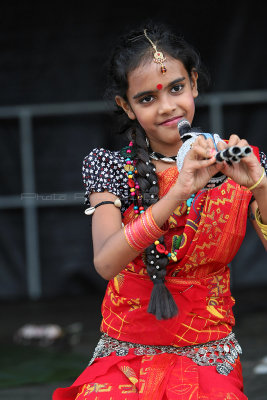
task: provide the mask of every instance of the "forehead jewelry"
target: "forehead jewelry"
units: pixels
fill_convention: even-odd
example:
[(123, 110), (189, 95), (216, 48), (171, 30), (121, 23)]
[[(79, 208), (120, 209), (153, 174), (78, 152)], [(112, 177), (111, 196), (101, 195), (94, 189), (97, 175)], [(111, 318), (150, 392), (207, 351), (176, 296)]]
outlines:
[(148, 36), (147, 37), (146, 28), (144, 31), (144, 34), (147, 40), (148, 40), (155, 51), (153, 58), (153, 61), (156, 63), (161, 65), (161, 70), (162, 74), (165, 74), (167, 71), (167, 69), (165, 65), (164, 66), (164, 61), (166, 61), (166, 57), (164, 57), (163, 53), (157, 50), (156, 46)]

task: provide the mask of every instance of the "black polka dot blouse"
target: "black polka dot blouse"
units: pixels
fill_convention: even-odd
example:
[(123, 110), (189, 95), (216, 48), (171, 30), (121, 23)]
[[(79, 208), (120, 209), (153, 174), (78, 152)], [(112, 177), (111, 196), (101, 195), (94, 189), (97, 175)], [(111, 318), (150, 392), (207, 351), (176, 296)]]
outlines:
[[(122, 203), (121, 211), (122, 215), (126, 209), (131, 205), (132, 201), (130, 194), (128, 183), (128, 176), (126, 171), (124, 170), (125, 160), (121, 155), (119, 151), (112, 151), (101, 148), (95, 148), (84, 158), (83, 162), (82, 171), (83, 183), (85, 187), (85, 204), (90, 206), (90, 202), (89, 197), (92, 192), (102, 192), (106, 190), (119, 197)], [(261, 165), (264, 167), (267, 175), (267, 158), (265, 153), (260, 152), (260, 157)]]
[(127, 173), (124, 169), (125, 159), (121, 156), (119, 151), (112, 151), (101, 148), (95, 148), (84, 158), (82, 170), (83, 181), (85, 188), (85, 204), (90, 206), (90, 202), (89, 197), (92, 192), (102, 192), (106, 190), (119, 197), (122, 203), (121, 211), (122, 215), (126, 209), (132, 204), (128, 183), (128, 177)]

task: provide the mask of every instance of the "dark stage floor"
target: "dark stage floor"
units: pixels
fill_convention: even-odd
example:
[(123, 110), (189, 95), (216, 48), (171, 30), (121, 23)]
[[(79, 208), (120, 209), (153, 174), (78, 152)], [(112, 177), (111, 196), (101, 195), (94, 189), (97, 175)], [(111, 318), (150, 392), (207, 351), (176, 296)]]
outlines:
[[(66, 386), (72, 383), (77, 375), (85, 368), (99, 337), (100, 309), (103, 294), (92, 294), (85, 297), (75, 297), (44, 300), (36, 302), (22, 301), (0, 303), (1, 326), (0, 337), (1, 354), (0, 383), (0, 399), (11, 400), (50, 400), (54, 389), (60, 386)], [(237, 291), (234, 293), (237, 303), (234, 309), (237, 321), (235, 331), (237, 337), (243, 349), (242, 361), (245, 386), (245, 392), (250, 400), (267, 400), (267, 288), (256, 288), (248, 290)], [(29, 344), (19, 345), (14, 343), (14, 334), (26, 323), (35, 324), (39, 326), (45, 324), (57, 324), (64, 329), (69, 329), (69, 334), (52, 344)]]

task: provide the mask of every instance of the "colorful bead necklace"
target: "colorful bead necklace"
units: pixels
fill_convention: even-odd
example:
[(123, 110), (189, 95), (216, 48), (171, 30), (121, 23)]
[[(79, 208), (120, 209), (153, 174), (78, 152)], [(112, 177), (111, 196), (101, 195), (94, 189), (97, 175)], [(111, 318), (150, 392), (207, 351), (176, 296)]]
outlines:
[(134, 158), (136, 154), (132, 141), (130, 141), (129, 145), (125, 147), (121, 150), (121, 155), (125, 157), (126, 165), (125, 163), (124, 170), (127, 172), (128, 176), (128, 185), (130, 189), (130, 195), (132, 196), (134, 204), (134, 210), (135, 214), (140, 214), (144, 212), (144, 208), (142, 204), (142, 195), (140, 191), (140, 187), (138, 183), (134, 177), (137, 172), (138, 172), (136, 168), (136, 160), (134, 160)]
[[(142, 202), (142, 196), (139, 185), (135, 177), (138, 172), (136, 166), (137, 161), (135, 159), (136, 153), (134, 145), (132, 141), (130, 141), (129, 145), (123, 148), (120, 153), (125, 159), (126, 165), (125, 163), (124, 169), (128, 175), (128, 185), (130, 189), (130, 195), (132, 196), (134, 204), (134, 212), (136, 216), (145, 212)], [(167, 250), (164, 244), (161, 243), (157, 240), (154, 242), (155, 248), (151, 250), (151, 254), (155, 255), (156, 260), (161, 255), (166, 255), (170, 261), (177, 262), (177, 253), (181, 244), (183, 235), (176, 236), (174, 246), (171, 251)], [(188, 215), (195, 197), (195, 193), (186, 201), (187, 211)], [(156, 265), (154, 268), (159, 269), (160, 267)], [(154, 264), (154, 260), (150, 262)], [(156, 182), (152, 183), (156, 185)], [(149, 161), (147, 164), (151, 163)]]

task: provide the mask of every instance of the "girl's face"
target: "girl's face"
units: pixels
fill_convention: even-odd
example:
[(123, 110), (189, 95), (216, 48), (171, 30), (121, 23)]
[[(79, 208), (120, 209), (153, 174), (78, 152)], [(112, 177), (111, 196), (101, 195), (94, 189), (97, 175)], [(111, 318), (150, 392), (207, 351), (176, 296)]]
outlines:
[(194, 99), (198, 96), (197, 85), (197, 73), (193, 71), (190, 78), (183, 64), (183, 63), (167, 55), (167, 60), (165, 63), (167, 70), (166, 74), (161, 74), (160, 65), (152, 61), (144, 64), (129, 73), (128, 78), (129, 87), (127, 93), (128, 102), (117, 95), (116, 100), (117, 104), (122, 107), (130, 119), (137, 119), (145, 131), (150, 143), (152, 149), (165, 155), (175, 155), (182, 143), (177, 127), (177, 123), (183, 118), (186, 118), (191, 124), (193, 119), (195, 110), (195, 104)]

